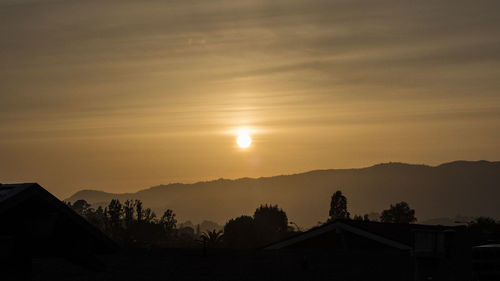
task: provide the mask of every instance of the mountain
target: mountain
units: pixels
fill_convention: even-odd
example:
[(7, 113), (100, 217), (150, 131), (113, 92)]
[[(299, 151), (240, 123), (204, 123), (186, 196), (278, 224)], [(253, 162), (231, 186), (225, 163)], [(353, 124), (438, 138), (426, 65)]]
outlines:
[(317, 170), (298, 174), (256, 178), (243, 178), (234, 180), (220, 179), (212, 181), (189, 184), (177, 183), (157, 186), (134, 193), (116, 194), (93, 190), (81, 190), (65, 200), (72, 202), (82, 198), (95, 205), (104, 204), (114, 198), (123, 201), (127, 199), (141, 199), (145, 205), (159, 212), (167, 208), (173, 209), (180, 221), (185, 220), (200, 221), (206, 219), (222, 223), (230, 219), (244, 214), (251, 215), (260, 204), (267, 203), (277, 204), (287, 212), (289, 219), (302, 227), (308, 227), (326, 219), (328, 215), (330, 198), (333, 192), (339, 189), (348, 197), (348, 208), (351, 214), (361, 214), (373, 212), (380, 212), (392, 203), (406, 201), (415, 209), (417, 218), (421, 221), (438, 217), (454, 217), (458, 215), (476, 216), (485, 215), (500, 218), (500, 162), (476, 161), (457, 161), (436, 166), (418, 165), (399, 163), (387, 163), (365, 168), (353, 169)]

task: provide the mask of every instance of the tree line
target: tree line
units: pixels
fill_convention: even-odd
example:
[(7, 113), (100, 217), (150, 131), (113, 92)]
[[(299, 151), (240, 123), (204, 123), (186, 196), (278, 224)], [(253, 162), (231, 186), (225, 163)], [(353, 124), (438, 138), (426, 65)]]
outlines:
[(105, 233), (114, 240), (122, 244), (137, 243), (148, 241), (153, 241), (160, 244), (169, 244), (175, 242), (182, 244), (184, 236), (183, 229), (177, 229), (177, 222), (175, 213), (170, 209), (165, 210), (163, 214), (159, 217), (149, 208), (144, 208), (142, 201), (138, 200), (127, 200), (122, 204), (118, 199), (114, 199), (105, 207), (100, 206), (95, 209), (85, 200), (77, 200), (72, 204), (68, 202), (66, 204), (76, 212), (83, 216), (87, 221), (95, 226)]
[(198, 247), (202, 246), (215, 248), (219, 247), (238, 248), (255, 248), (283, 238), (293, 232), (292, 228), (288, 226), (288, 219), (286, 213), (276, 205), (262, 205), (256, 209), (253, 216), (242, 216), (228, 221), (222, 230), (213, 229), (200, 232), (198, 224), (197, 230), (190, 226), (177, 225), (176, 214), (170, 209), (165, 210), (161, 217), (157, 217), (154, 211), (149, 208), (144, 208), (141, 200), (128, 200), (123, 203), (114, 198), (106, 207), (92, 208), (90, 204), (84, 200), (78, 200), (73, 203), (67, 202), (68, 206), (121, 245), (128, 246), (141, 244), (174, 247)]
[[(201, 233), (199, 225), (195, 231), (191, 223), (178, 225), (176, 215), (173, 210), (167, 208), (159, 218), (150, 208), (144, 208), (141, 200), (127, 200), (123, 203), (114, 198), (105, 208), (100, 206), (95, 209), (84, 200), (78, 200), (73, 203), (66, 204), (114, 240), (123, 245), (153, 245), (171, 247), (189, 247), (234, 248), (247, 249), (258, 248), (301, 232), (299, 226), (289, 221), (286, 212), (276, 205), (261, 205), (254, 211), (253, 216), (243, 215), (229, 220), (222, 229), (208, 229)], [(328, 219), (319, 225), (331, 223), (339, 220), (376, 221), (386, 223), (415, 223), (417, 219), (414, 210), (404, 201), (390, 205), (388, 209), (383, 210), (381, 214), (375, 213), (351, 216), (348, 210), (347, 199), (339, 189), (331, 197)], [(471, 230), (481, 234), (478, 239), (482, 239), (484, 233), (500, 233), (500, 224), (493, 219), (485, 217), (481, 217), (467, 224)]]

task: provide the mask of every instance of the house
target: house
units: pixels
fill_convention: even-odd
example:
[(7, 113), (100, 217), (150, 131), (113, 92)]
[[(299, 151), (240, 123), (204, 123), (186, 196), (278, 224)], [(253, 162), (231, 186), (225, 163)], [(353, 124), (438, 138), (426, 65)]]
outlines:
[(358, 279), (383, 280), (471, 280), (471, 247), (469, 234), (465, 226), (457, 227), (370, 222), (349, 220), (339, 220), (308, 231), (270, 245), (265, 248), (267, 250), (301, 252), (307, 259), (307, 263), (332, 275), (333, 271), (344, 272), (346, 276), (356, 275)]
[(30, 277), (13, 276), (23, 273), (30, 274), (32, 258), (61, 257), (80, 265), (93, 269), (100, 269), (103, 265), (95, 258), (96, 254), (112, 253), (117, 250), (116, 244), (100, 231), (38, 184), (34, 183), (24, 183), (22, 184), (0, 184), (0, 266), (5, 268), (0, 268), (4, 274), (10, 274), (13, 279), (21, 279)]
[(474, 280), (481, 281), (500, 280), (500, 244), (486, 244), (484, 245), (476, 246), (472, 248), (472, 256), (473, 270)]

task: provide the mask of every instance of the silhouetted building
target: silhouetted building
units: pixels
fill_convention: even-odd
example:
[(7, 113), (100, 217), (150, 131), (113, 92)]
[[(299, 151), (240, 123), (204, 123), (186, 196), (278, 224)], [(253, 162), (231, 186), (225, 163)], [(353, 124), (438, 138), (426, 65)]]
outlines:
[(21, 184), (0, 184), (0, 246), (2, 250), (0, 255), (3, 277), (14, 279), (29, 278), (31, 267), (32, 258), (57, 257), (63, 257), (74, 263), (93, 269), (101, 269), (103, 266), (95, 256), (95, 254), (110, 253), (118, 249), (116, 244), (82, 217), (39, 185), (35, 183), (25, 183)]
[(301, 252), (304, 256), (304, 264), (314, 270), (330, 271), (328, 275), (334, 276), (336, 271), (352, 278), (375, 280), (471, 280), (471, 245), (468, 230), (463, 226), (455, 227), (371, 222), (347, 220), (342, 220), (330, 223), (268, 246), (264, 249), (271, 250)]
[(487, 281), (500, 280), (500, 244), (488, 244), (486, 245), (476, 246), (472, 248), (473, 269), (474, 279), (472, 280), (479, 281)]

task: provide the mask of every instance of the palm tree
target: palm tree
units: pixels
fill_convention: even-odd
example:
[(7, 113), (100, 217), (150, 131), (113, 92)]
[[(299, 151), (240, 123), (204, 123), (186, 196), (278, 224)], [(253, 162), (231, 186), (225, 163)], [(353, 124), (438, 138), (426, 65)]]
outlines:
[(217, 231), (215, 228), (213, 231), (208, 231), (204, 232), (201, 236), (201, 239), (206, 246), (209, 247), (216, 247), (221, 243), (223, 236), (223, 231), (221, 230)]

